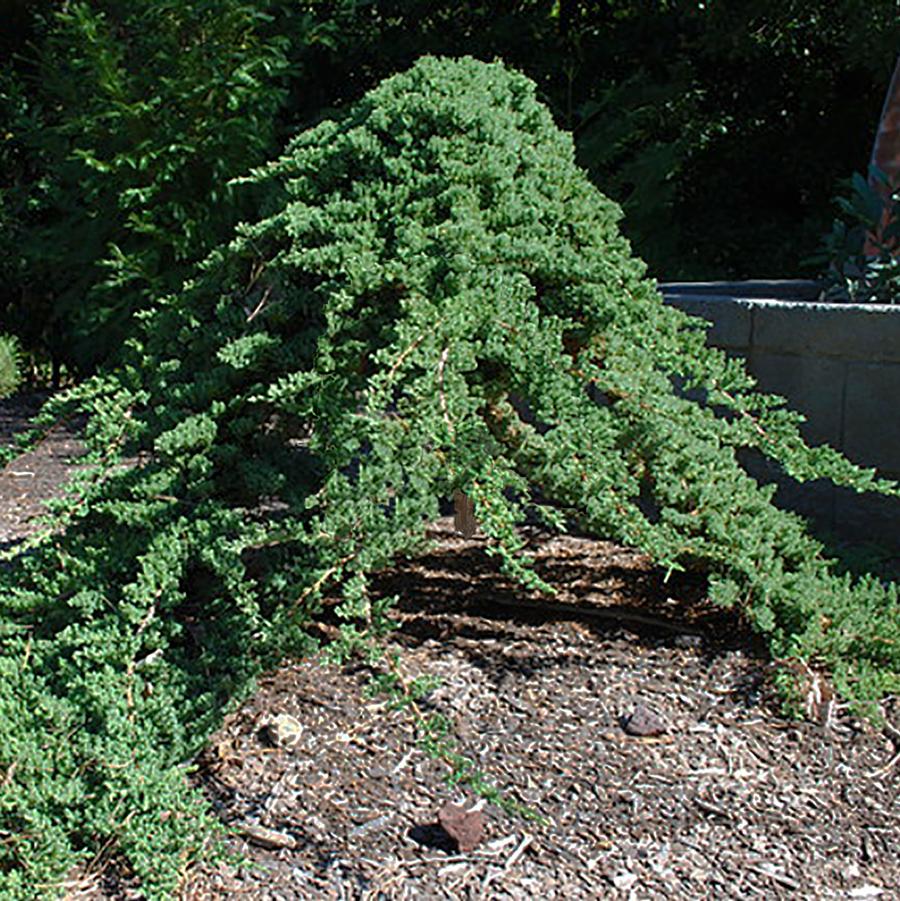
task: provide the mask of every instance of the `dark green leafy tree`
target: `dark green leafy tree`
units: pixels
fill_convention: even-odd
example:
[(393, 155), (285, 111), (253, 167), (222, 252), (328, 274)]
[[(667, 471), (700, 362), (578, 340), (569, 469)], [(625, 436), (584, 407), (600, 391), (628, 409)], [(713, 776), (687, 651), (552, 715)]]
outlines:
[(5, 123), (0, 155), (5, 167), (0, 195), (0, 235), (4, 244), (3, 275), (19, 292), (6, 298), (7, 319), (29, 344), (83, 372), (114, 356), (133, 325), (133, 315), (157, 295), (176, 289), (192, 264), (228, 235), (243, 209), (228, 179), (265, 160), (276, 148), (277, 114), (287, 96), (291, 37), (300, 42), (309, 34), (302, 15), (283, 15), (283, 2), (138, 0), (80, 0), (43, 11), (35, 20), (32, 46), (21, 47), (0, 82), (0, 120)]
[[(737, 609), (764, 634), (785, 670), (828, 667), (838, 690), (861, 708), (899, 687), (897, 585), (839, 575), (801, 519), (772, 506), (773, 488), (760, 487), (738, 466), (737, 454), (751, 447), (777, 460), (798, 480), (826, 476), (840, 484), (897, 495), (897, 489), (826, 448), (806, 448), (782, 400), (756, 393), (741, 364), (705, 347), (703, 326), (664, 304), (616, 226), (620, 210), (593, 187), (575, 164), (573, 143), (536, 99), (534, 83), (498, 64), (425, 58), (410, 71), (389, 79), (347, 111), (296, 137), (282, 157), (248, 179), (266, 196), (263, 215), (210, 255), (189, 281), (147, 313), (119, 374), (100, 376), (50, 402), (43, 420), (86, 410), (90, 467), (57, 512), (60, 531), (31, 542), (0, 575), (0, 894), (23, 898), (34, 884), (52, 885), (109, 840), (135, 869), (149, 898), (167, 897), (190, 861), (207, 852), (212, 821), (185, 784), (185, 766), (263, 666), (316, 647), (308, 627), (324, 615), (342, 624), (333, 654), (370, 653), (390, 626), (391, 602), (369, 591), (369, 574), (425, 547), (425, 527), (457, 488), (473, 499), (488, 553), (524, 585), (552, 591), (532, 570), (516, 527), (530, 510), (554, 528), (578, 527), (646, 550), (663, 568), (705, 568), (712, 601)], [(524, 400), (535, 418), (518, 415)]]

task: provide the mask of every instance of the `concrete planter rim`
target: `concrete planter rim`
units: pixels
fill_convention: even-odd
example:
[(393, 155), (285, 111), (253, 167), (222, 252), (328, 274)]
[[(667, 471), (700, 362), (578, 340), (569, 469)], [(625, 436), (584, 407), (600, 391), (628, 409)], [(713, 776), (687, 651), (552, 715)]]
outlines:
[(713, 302), (729, 302), (755, 306), (802, 307), (812, 312), (821, 310), (833, 315), (840, 312), (874, 314), (900, 314), (900, 303), (848, 303), (821, 300), (822, 287), (818, 281), (800, 279), (754, 279), (738, 281), (657, 282), (658, 289), (667, 299), (688, 298)]

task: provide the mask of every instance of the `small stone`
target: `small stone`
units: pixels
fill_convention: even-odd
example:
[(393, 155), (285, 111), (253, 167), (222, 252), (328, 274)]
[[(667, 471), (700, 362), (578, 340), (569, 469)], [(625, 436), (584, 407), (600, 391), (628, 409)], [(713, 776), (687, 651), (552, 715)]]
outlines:
[(621, 891), (629, 891), (638, 881), (638, 877), (636, 874), (629, 872), (622, 872), (613, 876), (611, 880), (614, 886)]
[(884, 892), (884, 888), (874, 885), (868, 884), (850, 890), (847, 895), (853, 899), (867, 899), (880, 897)]
[(302, 724), (295, 718), (287, 714), (280, 714), (267, 724), (267, 733), (271, 741), (278, 747), (291, 747), (298, 742), (303, 730)]
[(442, 828), (456, 843), (461, 852), (467, 852), (473, 850), (482, 840), (484, 829), (484, 820), (481, 810), (470, 811), (458, 805), (448, 802), (439, 811), (438, 820)]
[(658, 715), (648, 708), (642, 705), (637, 705), (629, 716), (623, 718), (622, 727), (627, 734), (639, 737), (651, 737), (664, 734), (667, 730), (665, 723)]
[(290, 848), (295, 848), (297, 843), (293, 836), (286, 833), (271, 829), (252, 823), (238, 825), (239, 832), (250, 842), (258, 846), (271, 849)]

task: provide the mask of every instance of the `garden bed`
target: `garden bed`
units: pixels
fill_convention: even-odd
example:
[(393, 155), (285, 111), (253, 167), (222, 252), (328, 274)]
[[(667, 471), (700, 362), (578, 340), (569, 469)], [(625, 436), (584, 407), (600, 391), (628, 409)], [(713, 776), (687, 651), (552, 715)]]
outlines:
[[(229, 842), (255, 866), (193, 870), (183, 898), (555, 898), (892, 897), (900, 878), (899, 732), (889, 724), (882, 732), (826, 702), (817, 722), (793, 722), (782, 717), (769, 685), (770, 666), (760, 646), (735, 617), (705, 604), (702, 579), (664, 581), (645, 557), (607, 542), (528, 531), (541, 574), (562, 589), (558, 601), (548, 602), (501, 578), (478, 538), (462, 539), (444, 518), (433, 525), (434, 551), (378, 576), (377, 590), (402, 596), (395, 642), (411, 672), (438, 674), (445, 683), (431, 695), (428, 706), (446, 715), (463, 752), (474, 758), (498, 787), (550, 818), (546, 828), (486, 807), (484, 840), (463, 854), (434, 823), (446, 801), (476, 799), (443, 783), (445, 769), (417, 750), (408, 718), (363, 695), (368, 673), (360, 667), (323, 671), (312, 661), (288, 663), (263, 678), (256, 693), (228, 719), (198, 760), (193, 778), (236, 834)], [(41, 497), (59, 490), (77, 443), (71, 434), (59, 430), (36, 451), (0, 472), (0, 532), (7, 541), (23, 536)], [(72, 874), (71, 899), (138, 898), (112, 853), (89, 870)], [(291, 748), (273, 747), (265, 728), (276, 714), (289, 714), (301, 724), (299, 739)], [(657, 717), (664, 732), (644, 737), (627, 734), (623, 720), (641, 705)], [(3, 440), (24, 423), (28, 403), (0, 402)], [(900, 709), (895, 698), (884, 707), (896, 727)]]

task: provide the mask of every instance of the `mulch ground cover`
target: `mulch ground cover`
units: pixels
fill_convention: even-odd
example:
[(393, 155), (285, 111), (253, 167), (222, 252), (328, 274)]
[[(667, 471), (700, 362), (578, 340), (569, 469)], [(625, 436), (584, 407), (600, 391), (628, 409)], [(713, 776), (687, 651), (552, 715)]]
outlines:
[[(378, 575), (376, 590), (399, 595), (398, 628), (391, 640), (409, 677), (431, 673), (442, 680), (422, 708), (445, 715), (460, 752), (470, 757), (498, 790), (546, 817), (547, 825), (516, 817), (445, 781), (448, 768), (419, 750), (411, 715), (366, 692), (371, 672), (362, 665), (325, 666), (314, 660), (289, 662), (262, 678), (254, 695), (227, 719), (196, 763), (194, 779), (233, 834), (228, 845), (246, 856), (247, 865), (193, 869), (180, 898), (318, 899), (721, 898), (900, 898), (900, 703), (893, 697), (883, 705), (888, 720), (881, 729), (853, 717), (824, 691), (811, 721), (784, 718), (771, 684), (772, 666), (763, 648), (737, 617), (706, 604), (702, 577), (674, 576), (668, 581), (644, 556), (602, 540), (525, 530), (542, 576), (560, 589), (553, 599), (530, 593), (501, 576), (478, 534), (468, 540), (454, 532), (449, 516), (432, 525), (433, 551)], [(0, 470), (0, 544), (24, 537), (42, 499), (59, 491), (78, 445), (75, 436), (60, 428), (36, 450)], [(72, 880), (71, 899), (140, 898), (114, 856)], [(22, 399), (0, 402), (0, 438), (5, 444), (35, 406)]]

